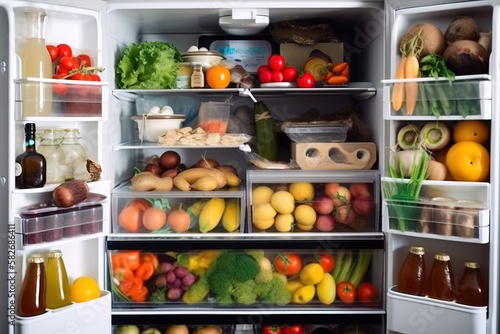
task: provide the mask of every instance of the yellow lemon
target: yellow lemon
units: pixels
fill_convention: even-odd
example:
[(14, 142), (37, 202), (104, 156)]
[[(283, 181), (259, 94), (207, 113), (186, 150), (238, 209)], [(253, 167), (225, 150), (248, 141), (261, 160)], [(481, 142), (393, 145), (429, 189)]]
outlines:
[(252, 205), (256, 206), (260, 204), (269, 203), (271, 202), (271, 198), (274, 193), (274, 190), (267, 186), (258, 186), (252, 190)]
[(92, 300), (98, 298), (100, 295), (100, 289), (98, 284), (93, 278), (86, 276), (82, 276), (75, 279), (70, 285), (70, 292), (72, 301), (78, 303)]
[(315, 194), (315, 190), (314, 185), (308, 182), (294, 182), (296, 183), (290, 183), (288, 191), (292, 194), (296, 201), (310, 201), (314, 199)]
[(318, 283), (322, 280), (324, 275), (324, 271), (322, 267), (317, 263), (309, 263), (302, 268), (299, 274), (299, 281), (305, 285), (314, 285)]
[(295, 207), (295, 201), (294, 197), (290, 192), (282, 190), (281, 190), (274, 193), (271, 198), (271, 204), (275, 210), (279, 213), (283, 214), (287, 214), (292, 213)]
[(298, 225), (303, 226), (303, 225), (308, 226), (313, 226), (316, 220), (317, 216), (316, 212), (312, 206), (305, 204), (299, 204), (295, 209), (293, 213), (295, 220), (296, 220)]
[(290, 213), (284, 214), (278, 213), (275, 218), (274, 226), (277, 231), (282, 232), (291, 232), (293, 227), (294, 220), (294, 216)]
[(292, 297), (292, 302), (296, 304), (306, 304), (312, 301), (316, 293), (316, 290), (314, 285), (305, 285), (303, 286), (298, 288), (293, 292)]

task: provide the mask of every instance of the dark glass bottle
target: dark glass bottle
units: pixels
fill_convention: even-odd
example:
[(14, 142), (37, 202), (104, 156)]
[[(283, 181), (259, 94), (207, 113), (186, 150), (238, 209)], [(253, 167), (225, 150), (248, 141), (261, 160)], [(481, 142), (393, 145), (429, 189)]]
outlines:
[(17, 313), (19, 316), (26, 317), (36, 316), (46, 312), (45, 301), (45, 293), (46, 289), (44, 259), (41, 254), (38, 254), (28, 257), (28, 265), (19, 296), (19, 302), (17, 308)]
[(424, 294), (425, 286), (425, 268), (424, 257), (425, 251), (423, 247), (417, 246), (412, 246), (409, 250), (408, 254), (401, 268), (398, 276), (397, 289), (398, 292), (421, 296)]
[(447, 301), (452, 301), (456, 299), (454, 280), (454, 278), (449, 255), (445, 253), (438, 253), (434, 255), (434, 260), (427, 283), (427, 293), (430, 298), (440, 299)]
[(474, 306), (487, 306), (488, 302), (488, 292), (480, 271), (480, 265), (476, 262), (465, 262), (464, 267), (464, 272), (458, 285), (457, 290), (457, 303), (469, 305)]
[(16, 187), (21, 189), (30, 188), (39, 188), (44, 186), (46, 182), (46, 161), (43, 155), (37, 152), (35, 148), (35, 137), (36, 127), (34, 123), (25, 123), (25, 151), (16, 157), (15, 179)]

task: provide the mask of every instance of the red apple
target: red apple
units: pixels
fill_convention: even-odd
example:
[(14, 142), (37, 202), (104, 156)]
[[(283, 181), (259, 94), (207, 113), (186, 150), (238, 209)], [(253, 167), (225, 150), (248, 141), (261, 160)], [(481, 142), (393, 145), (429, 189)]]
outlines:
[(320, 214), (319, 216), (318, 214), (315, 224), (316, 227), (319, 231), (326, 232), (334, 231), (336, 223), (335, 220), (333, 216), (329, 214)]
[(332, 198), (326, 195), (322, 195), (318, 197), (314, 200), (314, 202), (313, 207), (318, 214), (331, 214), (334, 208), (334, 202)]
[(338, 207), (349, 204), (351, 200), (351, 194), (348, 188), (344, 186), (339, 186), (336, 192), (332, 197), (335, 207)]
[(365, 195), (371, 196), (370, 192), (369, 185), (368, 183), (353, 183), (349, 185), (349, 190), (352, 196), (353, 197), (357, 197)]
[(372, 197), (368, 194), (367, 196), (366, 194), (354, 198), (352, 201), (352, 207), (356, 214), (364, 216), (368, 215), (373, 212), (374, 205)]
[(337, 190), (340, 186), (340, 184), (338, 183), (326, 183), (324, 186), (324, 190), (323, 192), (327, 195), (332, 198), (334, 197), (337, 191)]

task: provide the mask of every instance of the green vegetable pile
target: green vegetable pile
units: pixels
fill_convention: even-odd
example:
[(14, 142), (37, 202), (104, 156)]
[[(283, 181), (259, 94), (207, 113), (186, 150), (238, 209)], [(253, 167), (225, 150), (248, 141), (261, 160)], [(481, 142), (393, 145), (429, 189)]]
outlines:
[(115, 82), (117, 87), (121, 89), (171, 89), (176, 87), (176, 80), (178, 63), (182, 61), (180, 51), (172, 44), (168, 42), (158, 41), (146, 41), (139, 43), (131, 43), (125, 51), (121, 59), (117, 64)]

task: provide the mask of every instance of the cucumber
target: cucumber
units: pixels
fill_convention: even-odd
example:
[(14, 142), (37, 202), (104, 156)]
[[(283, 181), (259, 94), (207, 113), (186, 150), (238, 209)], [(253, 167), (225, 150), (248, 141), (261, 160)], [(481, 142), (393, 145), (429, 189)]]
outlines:
[(338, 283), (349, 280), (349, 272), (350, 274), (352, 268), (355, 263), (355, 258), (352, 252), (353, 251), (347, 251), (346, 256), (345, 254), (344, 260), (341, 266), (340, 271), (335, 279), (336, 282)]
[(348, 280), (356, 287), (362, 282), (365, 276), (371, 261), (372, 251), (370, 250), (360, 250), (357, 256), (356, 262), (353, 268), (349, 274)]
[(270, 161), (277, 161), (278, 157), (278, 145), (274, 122), (270, 113), (266, 105), (261, 101), (259, 101), (254, 104), (254, 113), (256, 124), (256, 140), (257, 154), (266, 159)]
[(343, 264), (345, 256), (346, 256), (346, 252), (345, 250), (341, 250), (334, 255), (335, 261), (335, 265), (331, 273), (335, 280), (336, 282), (337, 280)]

